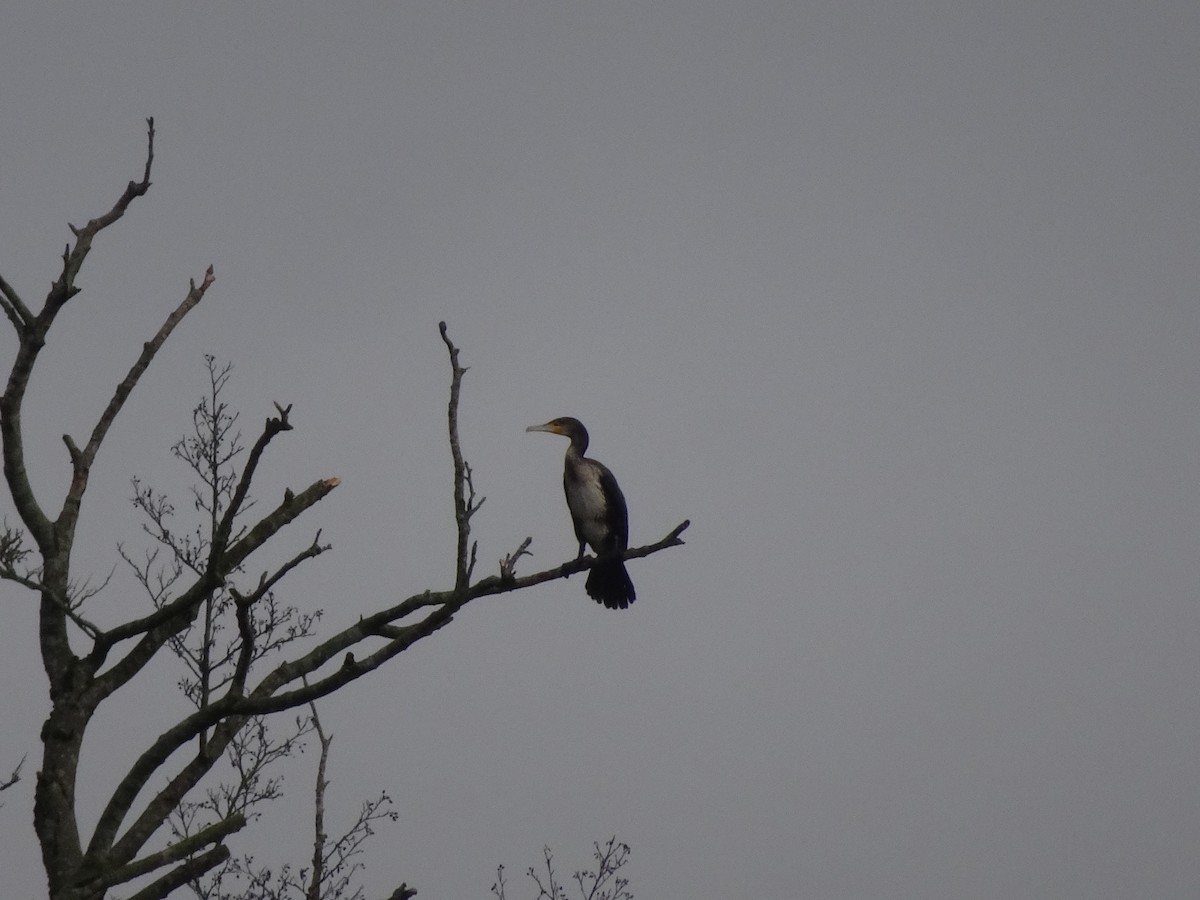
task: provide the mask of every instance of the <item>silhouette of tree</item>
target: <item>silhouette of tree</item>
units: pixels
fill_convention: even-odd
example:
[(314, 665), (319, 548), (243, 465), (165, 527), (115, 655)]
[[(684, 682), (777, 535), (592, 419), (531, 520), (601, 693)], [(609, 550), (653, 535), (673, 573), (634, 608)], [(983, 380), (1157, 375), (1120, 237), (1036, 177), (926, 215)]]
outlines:
[[(72, 578), (76, 530), (96, 457), (129, 396), (173, 331), (216, 283), (212, 266), (184, 294), (114, 389), (84, 440), (63, 436), (69, 463), (62, 505), (53, 511), (35, 491), (28, 474), (23, 420), (28, 387), (49, 333), (80, 289), (78, 278), (96, 237), (122, 219), (151, 186), (155, 131), (150, 119), (144, 169), (107, 212), (72, 229), (59, 274), (36, 311), (9, 281), (0, 277), (0, 306), (19, 340), (0, 402), (0, 437), (5, 481), (19, 524), (5, 523), (0, 535), (0, 578), (28, 588), (38, 596), (38, 643), (52, 707), (41, 729), (41, 762), (35, 785), (33, 819), (52, 900), (101, 900), (109, 889), (122, 885), (137, 900), (160, 898), (209, 874), (232, 858), (228, 841), (253, 819), (253, 805), (273, 798), (269, 762), (311, 727), (311, 704), (346, 687), (447, 625), (467, 603), (484, 596), (518, 591), (593, 568), (595, 557), (518, 577), (515, 566), (530, 546), (528, 537), (501, 562), (496, 573), (473, 581), (477, 548), (471, 537), (471, 520), (481, 503), (459, 442), (458, 407), (464, 370), (444, 322), (439, 327), (451, 364), (448, 434), (453, 466), (456, 554), (452, 587), (398, 597), (332, 634), (317, 635), (318, 620), (291, 615), (273, 596), (282, 579), (328, 550), (317, 534), (280, 565), (249, 571), (259, 551), (338, 487), (338, 477), (323, 477), (261, 509), (251, 501), (251, 488), (274, 443), (294, 429), (290, 406), (279, 404), (244, 452), (222, 431), (226, 457), (203, 459), (204, 447), (184, 441), (175, 452), (204, 474), (195, 499), (202, 521), (197, 530), (173, 531), (174, 508), (165, 494), (138, 484), (134, 492), (160, 556), (126, 556), (152, 600), (144, 613), (109, 624), (115, 611), (94, 612), (105, 586)], [(76, 812), (80, 753), (104, 701), (132, 689), (133, 679), (163, 654), (174, 654), (186, 664), (182, 689), (189, 703), (172, 724), (135, 755), (102, 805), (90, 834), (84, 835)], [(222, 760), (255, 761), (231, 793), (206, 794), (202, 789)], [(657, 543), (624, 551), (623, 560), (640, 558), (680, 544), (686, 520)], [(291, 711), (300, 718), (283, 738), (263, 731), (263, 718)], [(210, 405), (197, 429), (229, 428), (221, 410)], [(288, 638), (301, 632), (308, 638), (302, 652)]]

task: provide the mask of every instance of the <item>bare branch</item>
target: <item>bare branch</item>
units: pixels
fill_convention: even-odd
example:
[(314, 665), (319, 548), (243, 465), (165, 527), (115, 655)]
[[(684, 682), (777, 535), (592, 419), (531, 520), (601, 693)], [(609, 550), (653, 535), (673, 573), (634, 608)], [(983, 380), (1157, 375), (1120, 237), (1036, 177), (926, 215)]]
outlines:
[(108, 586), (116, 570), (115, 565), (109, 573), (98, 585), (94, 585), (90, 577), (86, 578), (79, 582), (72, 582), (69, 591), (69, 601), (72, 609), (79, 609), (91, 599), (105, 590)]
[(32, 552), (24, 543), (24, 533), (21, 529), (10, 526), (6, 519), (0, 527), (0, 579), (12, 581), (36, 592), (43, 591), (43, 586), (40, 576), (40, 567), (29, 567), (25, 562)]
[[(195, 712), (164, 733), (137, 760), (114, 793), (97, 826), (89, 852), (109, 844), (140, 790), (179, 747), (216, 725), (205, 755), (220, 753), (247, 717), (274, 713), (304, 705), (329, 694), (372, 671), (419, 640), (431, 635), (450, 622), (465, 603), (483, 596), (511, 592), (587, 570), (601, 560), (585, 556), (553, 569), (505, 581), (495, 575), (471, 586), (467, 591), (424, 592), (364, 619), (328, 639), (300, 658), (277, 665), (246, 697), (228, 695)], [(208, 768), (199, 757), (183, 769), (146, 808), (120, 842), (120, 853), (136, 852), (183, 795), (197, 782)], [(287, 686), (305, 678), (358, 644), (376, 637), (388, 639), (383, 646), (359, 660), (348, 654), (342, 665), (323, 678), (282, 693)], [(622, 559), (640, 558), (683, 543), (679, 536), (689, 524), (684, 521), (658, 543), (624, 551)], [(432, 606), (425, 618), (411, 625), (397, 626), (394, 622)]]
[(549, 900), (566, 900), (558, 884), (553, 867), (553, 855), (549, 846), (543, 846), (543, 853), (544, 864), (546, 871), (547, 882), (544, 886), (536, 869), (531, 866), (527, 871), (527, 875), (535, 882), (539, 889), (538, 900), (545, 898)]
[(213, 538), (212, 553), (217, 554), (224, 553), (232, 528), (232, 524), (242, 508), (263, 453), (271, 441), (280, 433), (293, 429), (287, 418), (291, 409), (290, 405), (284, 408), (277, 403), (274, 405), (281, 415), (266, 420), (263, 431), (252, 448), (232, 497)]
[[(83, 617), (76, 611), (81, 601), (79, 596), (73, 597), (61, 597), (55, 592), (42, 588), (42, 594), (45, 604), (53, 607), (91, 638), (96, 639), (102, 634), (102, 630), (97, 626)], [(84, 589), (82, 599), (86, 599), (103, 588), (103, 584), (100, 588), (93, 589), (89, 588)]]
[(138, 182), (130, 181), (125, 190), (113, 207), (100, 217), (90, 220), (81, 228), (67, 224), (76, 239), (74, 247), (68, 245), (63, 254), (63, 271), (52, 286), (39, 320), (52, 319), (66, 302), (79, 292), (74, 280), (91, 248), (92, 241), (98, 233), (123, 217), (133, 200), (146, 194), (151, 184), (149, 179), (154, 156), (154, 142), (155, 132), (153, 118), (148, 118), (147, 123), (147, 155), (142, 180)]
[[(230, 699), (231, 709), (239, 714), (260, 715), (292, 708), (327, 695), (378, 667), (419, 640), (431, 635), (451, 621), (456, 613), (469, 602), (482, 597), (513, 592), (588, 570), (604, 560), (589, 556), (573, 560), (558, 567), (519, 578), (504, 579), (499, 576), (490, 576), (468, 587), (466, 591), (421, 592), (396, 605), (366, 617), (323, 642), (303, 657), (278, 666), (244, 699)], [(283, 687), (315, 671), (371, 637), (387, 637), (388, 643), (361, 659), (349, 658), (334, 672), (299, 689), (279, 694)], [(641, 558), (684, 543), (680, 536), (690, 523), (686, 520), (655, 544), (624, 550), (619, 557), (624, 560)], [(408, 625), (395, 625), (397, 621), (428, 608), (432, 608), (425, 618)]]
[(504, 870), (505, 868), (503, 864), (499, 864), (497, 868), (497, 879), (492, 886), (491, 891), (497, 898), (497, 900), (507, 900), (505, 891), (506, 885), (504, 877)]
[(309, 703), (310, 714), (320, 747), (317, 775), (314, 788), (314, 843), (309, 887), (307, 893), (307, 900), (321, 900), (321, 890), (325, 875), (324, 867), (327, 836), (324, 828), (325, 797), (328, 784), (326, 774), (329, 752), (333, 737), (326, 734), (322, 726), (315, 703)]
[(179, 597), (147, 616), (127, 622), (102, 633), (100, 642), (105, 650), (121, 641), (145, 635), (198, 607), (206, 591), (212, 590), (244, 562), (246, 558), (280, 530), (322, 499), (340, 484), (339, 478), (329, 478), (314, 483), (299, 494), (286, 494), (284, 501), (227, 550), (218, 567), (206, 572), (203, 577)]
[(63, 436), (72, 457), (74, 475), (57, 524), (68, 535), (73, 532), (81, 500), (85, 490), (93, 461), (109, 429), (125, 402), (158, 351), (178, 324), (201, 300), (215, 280), (213, 267), (209, 266), (200, 285), (191, 282), (185, 298), (167, 318), (154, 337), (144, 344), (142, 352), (116, 390), (96, 424), (86, 445), (81, 452), (67, 436)]
[(236, 605), (236, 616), (242, 643), (235, 672), (231, 685), (231, 694), (239, 694), (243, 693), (251, 662), (255, 657), (255, 642), (251, 618), (251, 610), (254, 605), (270, 592), (275, 585), (291, 571), (306, 560), (313, 558), (330, 549), (329, 545), (320, 545), (320, 532), (318, 531), (311, 545), (288, 561), (269, 577), (264, 573), (256, 590), (251, 595), (243, 595), (231, 588)]
[(190, 840), (214, 824), (235, 815), (251, 820), (257, 817), (255, 807), (282, 797), (282, 777), (272, 774), (273, 767), (281, 760), (295, 755), (302, 746), (302, 740), (313, 730), (310, 718), (298, 716), (289, 734), (281, 740), (274, 736), (266, 721), (260, 718), (250, 720), (236, 735), (223, 752), (233, 777), (208, 788), (200, 799), (182, 801), (170, 812), (168, 824), (173, 842)]
[(235, 570), (255, 551), (284, 527), (289, 524), (335, 489), (341, 483), (338, 477), (330, 477), (314, 483), (298, 494), (286, 494), (282, 503), (250, 529), (246, 535), (231, 545), (225, 552), (220, 568), (223, 576)]
[(245, 816), (240, 813), (233, 813), (192, 836), (180, 840), (157, 852), (119, 867), (105, 878), (105, 884), (109, 887), (132, 880), (194, 855), (203, 848), (213, 844), (220, 844), (224, 839), (245, 827), (247, 821)]
[(32, 313), (11, 285), (0, 276), (0, 305), (14, 326), (19, 337), (23, 335), (32, 322), (34, 317)]
[[(513, 592), (588, 570), (603, 560), (590, 556), (573, 560), (555, 568), (512, 579), (490, 576), (470, 586), (464, 594), (454, 591), (435, 592), (427, 591), (412, 596), (394, 606), (363, 618), (356, 624), (331, 637), (300, 659), (278, 666), (245, 700), (235, 702), (235, 708), (250, 714), (263, 714), (294, 707), (325, 695), (377, 667), (418, 640), (429, 636), (449, 622), (455, 613), (470, 601), (486, 596)], [(276, 694), (280, 687), (314, 671), (370, 636), (389, 637), (389, 643), (364, 659), (344, 663), (336, 672), (301, 689), (285, 694)], [(680, 536), (690, 523), (686, 520), (657, 543), (622, 551), (621, 560), (641, 558), (684, 543)], [(435, 608), (426, 618), (410, 625), (398, 626), (393, 623), (429, 607)]]
[[(467, 370), (458, 364), (459, 352), (448, 336), (446, 322), (439, 322), (439, 330), (449, 354), (452, 370), (451, 392), (448, 407), (448, 431), (454, 470), (453, 495), (457, 533), (455, 591), (461, 591), (466, 587), (470, 577), (468, 551), (470, 532), (470, 517), (473, 511), (465, 493), (469, 477), (469, 470), (463, 459), (458, 430), (458, 409), (462, 377)], [(474, 491), (472, 486), (470, 495), (473, 501)]]
[(221, 844), (200, 855), (186, 861), (128, 899), (131, 900), (165, 900), (171, 893), (196, 879), (226, 861), (231, 854), (227, 846)]
[[(597, 863), (596, 869), (592, 871), (585, 870), (575, 873), (574, 878), (579, 887), (581, 900), (632, 900), (632, 894), (628, 892), (628, 879), (618, 874), (628, 861), (631, 851), (629, 845), (618, 841), (614, 834), (603, 847), (598, 842), (594, 843), (594, 852), (593, 856)], [(611, 880), (613, 886), (611, 891), (603, 890)]]
[[(596, 862), (595, 870), (582, 870), (574, 872), (573, 879), (578, 887), (580, 900), (633, 900), (633, 895), (628, 889), (630, 881), (619, 872), (628, 863), (631, 851), (627, 844), (620, 842), (613, 835), (603, 846), (598, 842), (594, 842), (593, 858)], [(526, 874), (538, 888), (537, 900), (568, 900), (568, 892), (560, 881), (554, 867), (553, 853), (547, 845), (543, 850), (543, 863), (544, 873), (532, 866), (527, 869)], [(497, 879), (490, 890), (498, 900), (506, 900), (506, 883), (504, 877), (504, 865), (497, 867)]]
[(101, 584), (93, 586), (88, 579), (81, 583), (70, 584), (65, 595), (49, 589), (41, 578), (41, 568), (18, 567), (31, 553), (24, 545), (24, 534), (18, 529), (11, 528), (5, 521), (0, 532), (0, 579), (11, 581), (41, 594), (45, 602), (54, 607), (93, 639), (100, 634), (100, 629), (76, 612), (87, 600), (101, 592), (109, 583), (115, 570), (111, 571)]
[[(74, 280), (88, 253), (95, 235), (123, 216), (134, 199), (145, 194), (151, 185), (149, 179), (154, 153), (154, 119), (147, 119), (147, 154), (142, 181), (130, 183), (112, 208), (102, 216), (91, 220), (81, 229), (70, 227), (76, 238), (74, 247), (68, 246), (64, 252), (62, 272), (49, 291), (40, 314), (34, 316), (7, 282), (0, 283), (6, 313), (18, 330), (20, 343), (0, 405), (0, 438), (3, 442), (4, 471), (17, 511), (44, 555), (55, 555), (59, 543), (49, 520), (35, 498), (25, 465), (21, 411), (30, 376), (45, 342), (46, 334), (65, 303), (79, 292)], [(44, 639), (52, 640), (57, 648), (67, 646), (60, 621)]]
[(514, 553), (507, 555), (499, 562), (500, 572), (500, 576), (502, 580), (511, 580), (515, 574), (515, 567), (518, 560), (523, 556), (532, 556), (529, 548), (532, 542), (532, 537), (526, 537), (518, 547)]
[(23, 402), (30, 375), (41, 347), (44, 343), (44, 331), (41, 335), (31, 332), (23, 337), (4, 392), (0, 399), (0, 438), (3, 444), (3, 469), (16, 512), (29, 531), (43, 556), (55, 553), (55, 537), (53, 527), (34, 494), (25, 464), (24, 440), (21, 419)]
[(11, 774), (7, 779), (0, 781), (0, 792), (10, 789), (18, 783), (21, 779), (21, 770), (26, 760), (27, 755), (23, 755), (21, 759), (17, 764)]

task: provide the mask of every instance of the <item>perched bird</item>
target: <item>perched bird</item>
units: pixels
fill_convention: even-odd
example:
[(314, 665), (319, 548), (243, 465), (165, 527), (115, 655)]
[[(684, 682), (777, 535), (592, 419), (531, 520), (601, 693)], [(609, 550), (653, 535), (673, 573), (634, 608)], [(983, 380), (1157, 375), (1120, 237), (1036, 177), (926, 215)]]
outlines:
[[(541, 431), (566, 436), (571, 440), (565, 456), (564, 489), (579, 546), (579, 557), (583, 556), (585, 545), (590, 545), (600, 559), (621, 553), (628, 547), (628, 513), (625, 499), (614, 477), (607, 467), (595, 460), (584, 457), (589, 441), (588, 431), (578, 419), (561, 416), (543, 425), (529, 426), (527, 432)], [(586, 583), (587, 594), (610, 609), (626, 609), (637, 597), (622, 560), (618, 558), (600, 562), (590, 570)]]

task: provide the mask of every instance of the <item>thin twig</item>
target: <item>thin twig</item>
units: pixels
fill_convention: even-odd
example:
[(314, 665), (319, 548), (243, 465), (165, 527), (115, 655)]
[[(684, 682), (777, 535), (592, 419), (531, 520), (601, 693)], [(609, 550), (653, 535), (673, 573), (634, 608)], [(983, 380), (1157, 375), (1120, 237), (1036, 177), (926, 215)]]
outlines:
[(11, 774), (6, 780), (0, 781), (0, 792), (10, 789), (21, 780), (21, 770), (27, 758), (27, 754), (22, 756), (21, 760), (17, 764)]

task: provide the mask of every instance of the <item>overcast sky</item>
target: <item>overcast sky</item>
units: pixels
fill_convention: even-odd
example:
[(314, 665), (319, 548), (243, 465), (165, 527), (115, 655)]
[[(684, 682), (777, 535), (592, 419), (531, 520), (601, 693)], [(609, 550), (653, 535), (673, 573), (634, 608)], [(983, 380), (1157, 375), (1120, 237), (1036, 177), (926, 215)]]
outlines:
[[(265, 499), (335, 474), (344, 483), (271, 551), (294, 554), (319, 528), (336, 549), (289, 583), (286, 600), (325, 611), (328, 631), (411, 593), (452, 583), (453, 521), (444, 427), (449, 368), (436, 323), (445, 319), (466, 363), (462, 443), (487, 503), (475, 521), (483, 572), (530, 534), (535, 555), (521, 571), (557, 565), (576, 551), (559, 481), (565, 440), (523, 429), (561, 414), (580, 417), (628, 496), (634, 544), (651, 543), (688, 517), (687, 546), (630, 564), (639, 600), (625, 613), (599, 608), (577, 578), (469, 606), (452, 626), (321, 706), (333, 741), (331, 826), (348, 823), (362, 798), (386, 788), (402, 817), (369, 844), (365, 882), (377, 894), (407, 879), (425, 900), (486, 899), (498, 862), (509, 866), (510, 900), (531, 895), (521, 873), (550, 843), (567, 873), (586, 861), (591, 841), (617, 833), (635, 851), (628, 873), (639, 898), (1018, 899), (1193, 898), (1200, 880), (1200, 124), (1200, 6), (1192, 0), (1053, 2), (441, 2), (9, 4), (0, 33), (0, 272), (32, 302), (57, 274), (68, 225), (102, 213), (143, 166), (145, 116), (157, 118), (154, 188), (95, 247), (35, 377), (26, 418), (37, 489), (57, 505), (68, 471), (60, 434), (80, 436), (162, 318), (211, 262), (218, 280), (132, 397), (98, 463), (82, 521), (77, 575), (106, 576), (118, 541), (140, 545), (128, 480), (139, 475), (185, 498), (189, 473), (168, 454), (205, 386), (204, 352), (235, 364), (231, 394), (250, 438), (277, 401), (293, 403), (296, 430), (281, 439), (257, 494)], [(29, 753), (25, 779), (0, 810), (0, 866), (11, 897), (36, 896), (43, 882), (29, 821), (45, 696), (32, 597), (2, 587), (0, 766)], [(84, 823), (120, 770), (177, 709), (169, 677), (103, 707), (84, 758)], [(270, 862), (307, 858), (303, 813), (316, 758), (288, 769), (289, 797), (234, 845)], [(120, 572), (92, 617), (141, 608)]]

